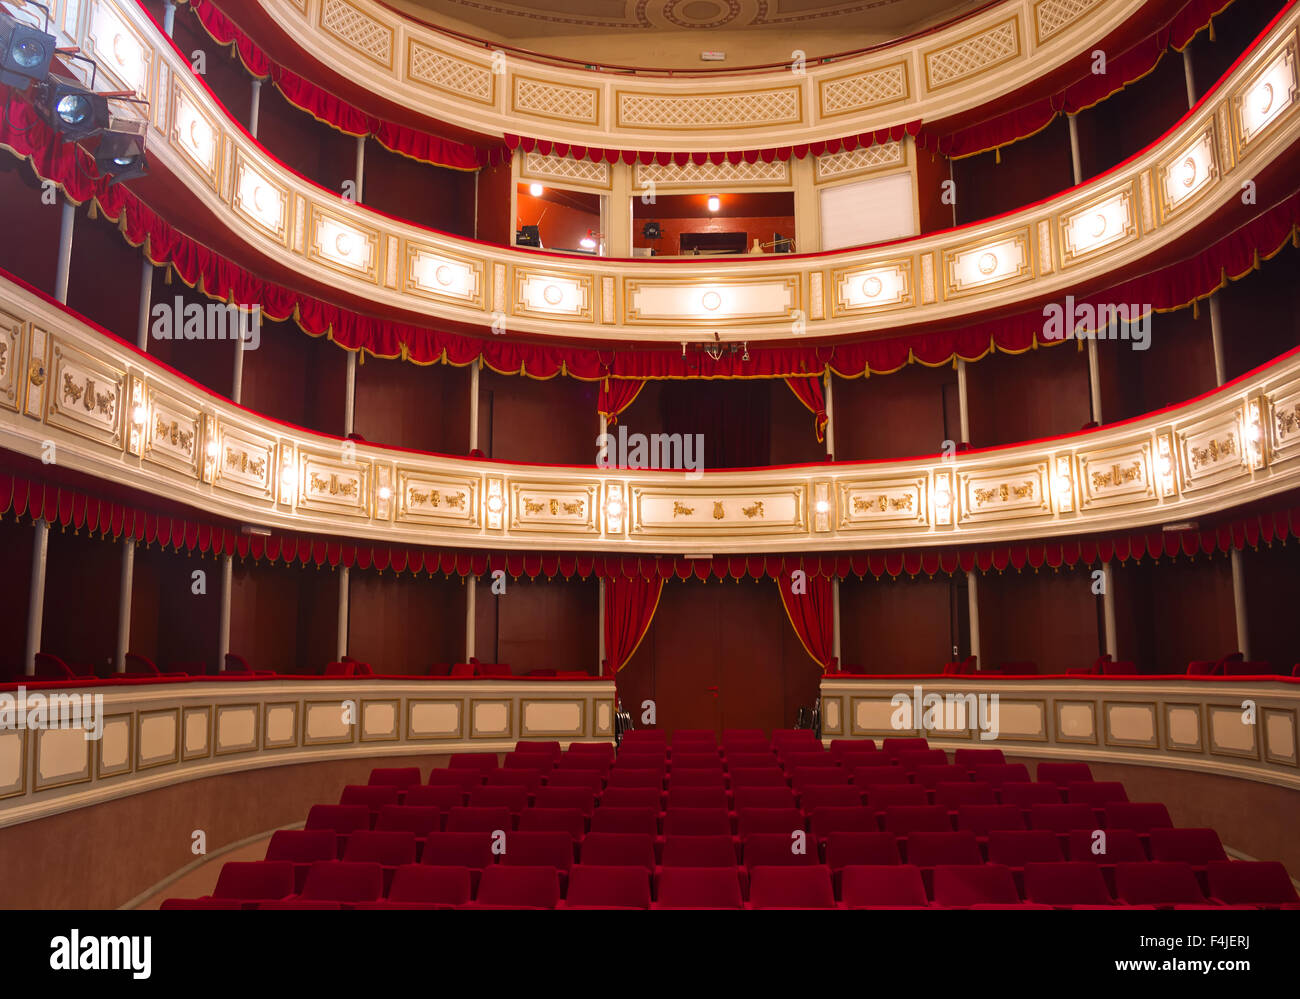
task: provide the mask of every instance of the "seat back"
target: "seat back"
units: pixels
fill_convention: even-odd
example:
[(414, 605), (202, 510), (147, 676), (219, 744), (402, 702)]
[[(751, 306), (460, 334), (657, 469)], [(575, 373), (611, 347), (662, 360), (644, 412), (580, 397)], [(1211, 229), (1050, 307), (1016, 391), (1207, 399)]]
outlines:
[(690, 836), (670, 835), (665, 838), (662, 859), (662, 867), (720, 868), (737, 866), (736, 846), (730, 836)]
[(1116, 896), (1131, 905), (1203, 904), (1206, 900), (1197, 881), (1193, 868), (1189, 864), (1177, 862), (1149, 862), (1145, 863), (1120, 863), (1115, 867)]
[(1211, 896), (1227, 904), (1270, 905), (1300, 905), (1300, 899), (1285, 867), (1280, 862), (1212, 861), (1207, 866), (1207, 876)]
[(640, 866), (591, 866), (580, 864), (571, 869), (565, 905), (569, 907), (583, 906), (650, 909), (650, 870)]
[(295, 887), (293, 864), (285, 861), (258, 861), (254, 862), (228, 862), (223, 865), (212, 894), (212, 898), (256, 901), (283, 898), (294, 893)]
[(680, 867), (665, 866), (657, 880), (657, 907), (665, 909), (743, 909), (743, 903), (738, 876), (734, 867), (685, 869)]
[(1026, 863), (1024, 877), (1026, 901), (1043, 904), (1061, 906), (1090, 905), (1113, 905), (1114, 901), (1107, 887), (1099, 867), (1094, 864), (1075, 862), (1035, 863)]
[(482, 874), (476, 898), (477, 904), (511, 908), (555, 909), (560, 897), (558, 871), (552, 866), (526, 866), (494, 865), (486, 868)]
[(301, 896), (304, 900), (349, 903), (373, 901), (381, 897), (383, 889), (383, 877), (381, 865), (377, 863), (363, 863), (336, 861), (315, 862), (309, 870)]
[(876, 831), (872, 832), (836, 831), (829, 834), (826, 841), (826, 861), (833, 871), (852, 865), (868, 865), (872, 866), (895, 865), (901, 862), (896, 835), (892, 833)]
[(467, 903), (471, 896), (471, 870), (466, 866), (433, 866), (421, 864), (400, 866), (395, 870), (387, 898), (392, 902), (449, 905), (461, 905)]
[(846, 866), (842, 872), (842, 897), (846, 907), (929, 907), (929, 902), (919, 867), (908, 865), (895, 864), (891, 865), (860, 865)]
[(1010, 868), (996, 863), (988, 863), (977, 865), (939, 865), (934, 869), (934, 902), (941, 906), (964, 907), (982, 904), (1016, 904), (1022, 901)]
[(750, 904), (753, 909), (781, 908), (808, 909), (834, 909), (835, 905), (830, 869), (824, 866), (758, 866), (750, 869)]

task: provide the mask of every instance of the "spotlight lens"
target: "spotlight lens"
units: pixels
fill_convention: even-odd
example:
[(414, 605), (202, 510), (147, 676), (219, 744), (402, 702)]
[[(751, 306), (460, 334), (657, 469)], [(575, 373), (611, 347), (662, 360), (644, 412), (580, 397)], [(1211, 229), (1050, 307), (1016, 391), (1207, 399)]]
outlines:
[(112, 161), (114, 166), (121, 168), (129, 167), (134, 164), (136, 157), (133, 155), (124, 155), (120, 156), (114, 157)]
[(85, 123), (91, 116), (91, 103), (85, 96), (77, 94), (69, 94), (61, 98), (56, 105), (56, 114), (67, 124), (76, 126)]
[(24, 38), (15, 44), (11, 50), (11, 59), (19, 68), (28, 69), (38, 67), (45, 59), (46, 50), (44, 45), (36, 39)]

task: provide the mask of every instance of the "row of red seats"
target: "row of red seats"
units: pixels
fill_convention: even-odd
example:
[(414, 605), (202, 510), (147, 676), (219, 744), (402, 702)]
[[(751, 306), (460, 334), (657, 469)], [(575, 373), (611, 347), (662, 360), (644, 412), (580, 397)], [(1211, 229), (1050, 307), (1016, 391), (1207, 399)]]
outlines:
[(926, 908), (1026, 907), (1047, 908), (1196, 908), (1215, 907), (1300, 909), (1300, 902), (1279, 864), (1219, 862), (1209, 865), (1210, 896), (1203, 892), (1190, 865), (1177, 862), (1117, 864), (1114, 894), (1093, 864), (1068, 862), (1027, 864), (1019, 887), (1010, 868), (997, 864), (936, 866), (929, 887), (915, 865), (848, 866), (842, 870), (838, 895), (828, 866), (756, 866), (749, 870), (748, 903), (744, 901), (739, 874), (732, 868), (664, 868), (651, 881), (643, 867), (576, 864), (570, 868), (562, 891), (560, 872), (553, 866), (494, 866), (484, 869), (475, 887), (469, 867), (406, 864), (395, 869), (385, 891), (383, 868), (379, 864), (326, 861), (312, 864), (301, 890), (295, 890), (292, 865), (274, 862), (225, 865), (212, 897), (163, 902), (163, 909), (342, 907), (360, 909), (459, 908), (605, 909), (694, 908), (741, 909)]

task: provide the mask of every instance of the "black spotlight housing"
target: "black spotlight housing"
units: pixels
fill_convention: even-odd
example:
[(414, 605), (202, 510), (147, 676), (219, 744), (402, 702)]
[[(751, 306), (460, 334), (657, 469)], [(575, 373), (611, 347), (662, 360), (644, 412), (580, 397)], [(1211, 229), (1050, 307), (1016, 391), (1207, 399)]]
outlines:
[(142, 177), (149, 172), (149, 161), (144, 152), (144, 136), (128, 132), (105, 132), (95, 152), (95, 165), (101, 175), (110, 174), (114, 178), (107, 183), (109, 187), (137, 177)]
[(75, 141), (95, 135), (107, 129), (109, 122), (109, 110), (106, 98), (74, 82), (51, 78), (37, 86), (35, 106), (41, 117), (64, 135), (67, 140)]
[[(45, 79), (56, 51), (57, 41), (54, 35), (19, 22), (7, 13), (0, 11), (0, 83), (17, 88), (25, 89), (33, 82)], [(46, 26), (48, 29), (48, 11), (46, 11)]]

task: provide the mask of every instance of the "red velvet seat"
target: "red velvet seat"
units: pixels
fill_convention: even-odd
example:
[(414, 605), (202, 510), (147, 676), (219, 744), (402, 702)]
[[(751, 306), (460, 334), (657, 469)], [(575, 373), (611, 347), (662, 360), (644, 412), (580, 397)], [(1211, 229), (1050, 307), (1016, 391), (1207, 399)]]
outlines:
[(799, 798), (792, 789), (784, 786), (760, 787), (744, 786), (733, 789), (734, 806), (737, 810), (741, 808), (794, 808), (799, 806)]
[(391, 831), (359, 830), (349, 837), (343, 860), (350, 863), (378, 863), (383, 869), (385, 894), (396, 868), (408, 864), (414, 864), (417, 859), (417, 846), (415, 833), (407, 831)]
[(858, 808), (863, 806), (863, 799), (861, 789), (851, 785), (826, 785), (806, 787), (798, 795), (798, 806), (809, 815), (818, 808), (830, 807), (847, 808)]
[(563, 754), (560, 742), (555, 740), (520, 740), (515, 743), (515, 754), (540, 754), (550, 758), (557, 759)]
[(809, 813), (809, 826), (813, 837), (819, 842), (826, 842), (832, 834), (843, 832), (875, 833), (879, 831), (879, 825), (876, 814), (872, 809), (862, 806), (851, 806), (845, 807), (829, 806), (812, 809)]
[(512, 814), (508, 808), (503, 806), (482, 807), (460, 806), (449, 809), (445, 827), (448, 832), (487, 832), (508, 831), (514, 828)]
[(238, 900), (205, 897), (192, 899), (172, 898), (164, 900), (159, 907), (161, 911), (206, 910), (241, 910), (246, 907)]
[(881, 748), (887, 755), (894, 756), (901, 752), (929, 750), (928, 739), (921, 737), (888, 737), (883, 739)]
[(725, 787), (670, 787), (667, 793), (667, 808), (699, 808), (726, 809), (729, 803)]
[(454, 753), (449, 755), (448, 770), (476, 770), (481, 771), (497, 769), (500, 761), (497, 753)]
[(472, 788), (483, 784), (483, 772), (479, 769), (461, 768), (457, 769), (435, 769), (430, 772), (427, 786), (452, 786), (458, 788), (466, 796)]
[(1207, 866), (1209, 893), (1212, 898), (1226, 905), (1252, 905), (1261, 907), (1300, 910), (1300, 899), (1285, 867), (1279, 862), (1211, 861)]
[(715, 753), (707, 755), (683, 752), (679, 753), (675, 752), (671, 758), (671, 766), (673, 771), (684, 770), (701, 770), (724, 771), (724, 764), (722, 758)]
[(1148, 833), (1154, 828), (1173, 828), (1173, 823), (1164, 804), (1156, 802), (1120, 802), (1107, 804), (1104, 809), (1105, 822), (1107, 829), (1131, 829), (1141, 834)]
[(953, 827), (946, 809), (938, 805), (889, 805), (884, 810), (883, 829), (901, 836), (907, 836), (917, 832), (953, 832)]
[(1000, 765), (1005, 764), (1005, 758), (1002, 749), (968, 749), (962, 748), (954, 750), (954, 764), (973, 770), (976, 766), (987, 765)]
[(791, 786), (798, 792), (814, 787), (838, 786), (847, 787), (851, 781), (851, 774), (840, 767), (796, 767), (791, 772)]
[(554, 769), (561, 757), (558, 752), (554, 757), (543, 752), (533, 751), (524, 752), (516, 751), (504, 755), (500, 771), (517, 771), (525, 772), (540, 777)]
[(307, 830), (280, 830), (273, 833), (264, 858), (268, 861), (289, 861), (294, 867), (294, 892), (301, 892), (310, 866), (315, 862), (338, 859), (341, 853), (334, 830), (329, 828)]
[(616, 765), (610, 773), (607, 787), (611, 788), (622, 787), (650, 787), (662, 789), (664, 782), (664, 771), (648, 769), (621, 769)]
[(512, 866), (542, 867), (547, 866), (555, 868), (561, 877), (561, 883), (571, 867), (574, 859), (574, 839), (565, 831), (535, 831), (521, 830), (509, 834), (505, 840), (505, 850), (500, 855), (500, 863)]
[(735, 841), (729, 836), (688, 836), (672, 835), (665, 838), (662, 859), (662, 867), (737, 867), (737, 855)]
[(591, 819), (590, 832), (598, 832), (658, 835), (658, 811), (653, 808), (610, 808), (602, 805), (593, 812)]
[(1009, 830), (995, 829), (988, 832), (987, 859), (989, 863), (1000, 864), (1011, 868), (1023, 891), (1023, 871), (1029, 863), (1056, 863), (1065, 861), (1059, 838), (1050, 830)]
[[(667, 784), (669, 788), (698, 787), (724, 788), (728, 785), (725, 772), (720, 769), (674, 769), (667, 777)], [(662, 788), (663, 780), (657, 786)]]
[(896, 835), (885, 832), (855, 832), (837, 831), (829, 834), (826, 841), (826, 863), (835, 872), (847, 866), (856, 865), (878, 866), (900, 864), (901, 860)]
[(785, 775), (776, 765), (761, 769), (735, 768), (730, 771), (730, 780), (733, 788), (746, 787), (784, 787), (788, 786)]
[(1062, 803), (1060, 791), (1054, 784), (1031, 782), (1008, 782), (1001, 787), (1001, 803), (1014, 805), (1027, 813), (1037, 804), (1049, 804), (1054, 805)]
[(333, 805), (319, 804), (311, 807), (304, 828), (308, 830), (331, 830), (335, 833), (339, 858), (343, 854), (348, 838), (354, 831), (371, 829), (371, 811), (364, 805)]
[(971, 831), (917, 831), (910, 833), (905, 839), (906, 863), (923, 869), (946, 865), (982, 864), (983, 860), (976, 837)]
[(933, 873), (934, 901), (937, 905), (948, 907), (965, 907), (990, 904), (1020, 904), (1021, 897), (1010, 868), (997, 863), (988, 863), (979, 865), (936, 866)]
[(559, 875), (556, 869), (550, 866), (524, 866), (494, 865), (486, 868), (482, 874), (475, 899), (476, 905), (509, 908), (554, 909), (560, 900)]
[(348, 785), (343, 788), (339, 801), (340, 805), (365, 807), (373, 816), (386, 804), (399, 804), (399, 787), (391, 785)]
[(907, 783), (900, 784), (870, 785), (866, 788), (866, 805), (879, 815), (891, 808), (898, 807), (922, 807), (930, 804), (926, 790), (919, 785)]
[(990, 783), (995, 789), (999, 789), (1008, 782), (1029, 782), (1030, 778), (1027, 767), (1023, 764), (979, 764), (974, 767), (973, 780)]
[(1149, 862), (1145, 863), (1121, 863), (1116, 866), (1116, 897), (1131, 905), (1154, 905), (1163, 907), (1179, 905), (1205, 905), (1207, 901), (1198, 883), (1193, 869), (1190, 864), (1174, 862)]
[(555, 832), (564, 832), (574, 841), (581, 840), (586, 832), (587, 818), (579, 808), (547, 808), (533, 807), (522, 812), (519, 817), (518, 831)]
[(731, 833), (731, 819), (727, 809), (687, 808), (669, 808), (664, 815), (664, 835), (725, 835)]
[(811, 843), (805, 838), (797, 840), (789, 834), (773, 833), (752, 833), (743, 840), (742, 851), (742, 863), (751, 874), (755, 866), (803, 866), (816, 865), (820, 863), (815, 843)]
[(590, 866), (580, 863), (571, 870), (564, 908), (649, 909), (651, 903), (650, 888), (651, 874), (644, 867), (620, 866)]
[(599, 794), (604, 787), (604, 779), (599, 771), (557, 769), (550, 774), (547, 779), (547, 785), (553, 787), (580, 787), (588, 789), (594, 794)]
[(829, 867), (817, 866), (758, 866), (750, 869), (750, 907), (754, 909), (832, 909), (836, 907)]
[(529, 806), (529, 791), (523, 786), (484, 786), (471, 789), (468, 800), (468, 807), (482, 808), (503, 807), (516, 816)]
[(935, 790), (940, 783), (958, 783), (970, 781), (970, 773), (966, 767), (948, 764), (942, 765), (924, 765), (916, 768), (914, 776), (915, 782), (929, 790)]
[[(891, 754), (905, 770), (916, 772), (920, 767), (943, 766), (948, 766), (948, 760), (945, 752), (940, 749), (908, 749), (906, 750), (898, 750)], [(962, 779), (966, 779), (964, 774)]]
[(1092, 906), (1111, 906), (1115, 903), (1098, 867), (1092, 864), (1076, 862), (1026, 863), (1024, 871), (1024, 896), (1027, 901), (1061, 907)]
[(1053, 783), (1060, 787), (1065, 788), (1074, 783), (1091, 782), (1093, 778), (1089, 767), (1086, 763), (1078, 762), (1051, 762), (1045, 761), (1039, 763), (1037, 767), (1037, 781), (1042, 782)]
[(1135, 830), (1116, 829), (1098, 830), (1076, 829), (1069, 833), (1070, 860), (1112, 865), (1121, 862), (1145, 862), (1148, 857)]
[(656, 909), (742, 909), (743, 902), (739, 879), (734, 867), (684, 869), (666, 866), (656, 878)]
[(1117, 781), (1089, 781), (1085, 782), (1072, 782), (1066, 786), (1066, 802), (1086, 804), (1096, 810), (1114, 802), (1128, 802), (1127, 793), (1122, 783)]
[(433, 866), (420, 864), (402, 866), (395, 871), (387, 898), (389, 904), (429, 906), (444, 908), (468, 903), (472, 896), (472, 871), (466, 866)]
[(381, 897), (383, 892), (383, 873), (380, 863), (357, 863), (338, 861), (313, 863), (308, 873), (301, 896), (304, 901), (321, 901), (347, 903), (373, 901)]
[(951, 812), (957, 811), (960, 807), (970, 805), (994, 805), (998, 804), (991, 785), (985, 782), (964, 781), (966, 782), (940, 782), (934, 788), (934, 803), (942, 806)]
[(805, 827), (804, 815), (795, 808), (744, 808), (737, 811), (737, 833), (742, 839), (754, 833), (782, 833), (788, 836), (795, 831), (802, 831)]
[(1056, 804), (1031, 804), (1030, 809), (1030, 829), (1045, 829), (1062, 834), (1067, 834), (1074, 830), (1091, 830), (1099, 827), (1092, 809), (1088, 805), (1055, 803)]
[(589, 817), (595, 806), (596, 795), (587, 788), (547, 786), (537, 788), (533, 795), (533, 808), (576, 808)]
[(589, 866), (643, 867), (649, 872), (655, 868), (655, 837), (643, 834), (601, 833), (590, 833), (583, 841), (580, 859), (582, 864)]
[(968, 830), (974, 832), (977, 837), (985, 837), (993, 830), (1021, 830), (1025, 828), (1025, 824), (1022, 811), (1014, 805), (964, 805), (957, 808), (957, 830)]
[(841, 873), (841, 897), (846, 908), (929, 908), (930, 904), (920, 870), (913, 865), (860, 865), (846, 866)]
[(421, 840), (432, 832), (439, 831), (441, 826), (440, 810), (435, 807), (400, 805), (386, 805), (381, 808), (375, 824), (375, 831), (403, 831), (412, 833)]
[(296, 889), (293, 863), (285, 861), (257, 861), (253, 862), (228, 862), (223, 865), (211, 897), (215, 899), (234, 901), (247, 908), (252, 908), (259, 901), (285, 898), (295, 893)]
[[(663, 794), (658, 788), (633, 788), (618, 787), (606, 789), (599, 799), (599, 806), (613, 808), (651, 808), (658, 811), (663, 799)], [(725, 796), (725, 788), (720, 787), (712, 789), (720, 792)]]
[(468, 832), (443, 832), (430, 834), (426, 839), (421, 855), (421, 865), (440, 867), (464, 867), (471, 872), (471, 890), (476, 890), (482, 871), (495, 863), (492, 834)]
[(407, 788), (403, 800), (403, 805), (417, 807), (433, 807), (445, 814), (450, 808), (463, 805), (467, 794), (457, 785), (424, 785)]

